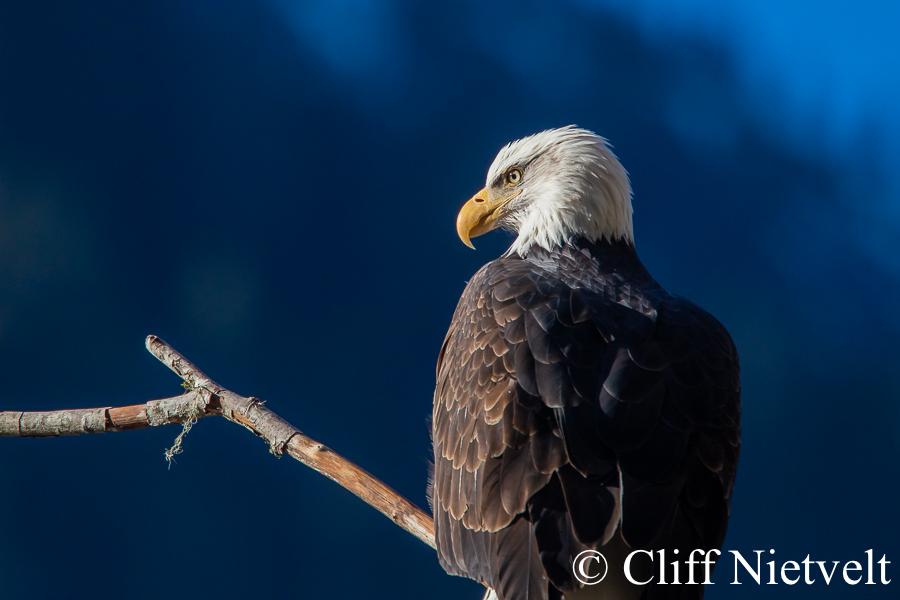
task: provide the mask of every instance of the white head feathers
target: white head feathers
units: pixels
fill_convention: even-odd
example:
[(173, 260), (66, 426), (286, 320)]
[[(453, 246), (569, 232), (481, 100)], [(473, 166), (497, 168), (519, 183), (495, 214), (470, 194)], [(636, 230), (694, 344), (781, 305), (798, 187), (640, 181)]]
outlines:
[(520, 193), (508, 206), (508, 212), (499, 220), (499, 226), (519, 234), (506, 254), (518, 253), (524, 256), (534, 243), (548, 250), (580, 235), (594, 242), (600, 239), (633, 241), (631, 189), (627, 174), (605, 139), (589, 131), (572, 126), (548, 130), (511, 142), (499, 151), (487, 174), (486, 189), (503, 184), (505, 174), (511, 169), (519, 169), (521, 173)]

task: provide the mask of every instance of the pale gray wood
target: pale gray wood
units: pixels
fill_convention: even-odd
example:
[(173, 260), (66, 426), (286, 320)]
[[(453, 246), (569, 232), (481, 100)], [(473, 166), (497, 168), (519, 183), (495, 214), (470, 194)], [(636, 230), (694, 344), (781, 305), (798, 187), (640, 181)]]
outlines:
[(278, 456), (286, 453), (349, 490), (429, 546), (435, 547), (432, 518), (371, 474), (322, 444), (308, 437), (269, 409), (258, 398), (241, 396), (217, 384), (173, 348), (156, 336), (147, 336), (146, 348), (185, 381), (186, 393), (180, 396), (129, 406), (37, 412), (0, 411), (0, 437), (49, 437), (120, 431), (188, 422), (205, 416), (218, 415), (245, 427), (267, 442), (270, 452)]

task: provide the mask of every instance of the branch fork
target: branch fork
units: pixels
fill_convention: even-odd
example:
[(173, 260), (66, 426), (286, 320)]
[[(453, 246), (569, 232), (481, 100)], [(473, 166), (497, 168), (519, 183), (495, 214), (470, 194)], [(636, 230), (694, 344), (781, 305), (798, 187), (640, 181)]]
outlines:
[[(432, 518), (374, 476), (324, 445), (310, 438), (266, 407), (258, 398), (241, 396), (219, 385), (202, 372), (190, 361), (161, 339), (153, 335), (146, 337), (146, 347), (151, 353), (183, 379), (186, 392), (182, 395), (130, 406), (38, 412), (0, 411), (0, 437), (50, 437), (131, 430), (180, 423), (192, 424), (195, 419), (216, 415), (243, 426), (268, 443), (270, 452), (279, 457), (285, 453), (341, 485), (381, 512), (402, 528), (433, 548), (435, 544)], [(183, 432), (167, 455), (176, 455)]]

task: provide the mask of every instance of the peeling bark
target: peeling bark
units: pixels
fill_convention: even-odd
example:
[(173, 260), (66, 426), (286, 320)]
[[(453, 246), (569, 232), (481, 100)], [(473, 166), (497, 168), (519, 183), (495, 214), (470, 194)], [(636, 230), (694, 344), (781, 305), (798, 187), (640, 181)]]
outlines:
[(187, 390), (184, 395), (131, 406), (37, 412), (0, 412), (0, 437), (50, 437), (131, 430), (186, 422), (196, 418), (218, 415), (245, 427), (268, 443), (270, 451), (277, 456), (286, 453), (347, 489), (378, 510), (398, 525), (431, 547), (435, 547), (432, 518), (371, 474), (322, 444), (310, 438), (270, 410), (258, 398), (241, 396), (215, 383), (186, 358), (156, 336), (146, 338), (146, 348), (183, 379)]
[(150, 401), (144, 404), (128, 406), (85, 409), (72, 409), (42, 412), (18, 412), (12, 411), (0, 412), (0, 437), (51, 437), (130, 430), (177, 423), (214, 414), (206, 410), (207, 402), (201, 390), (192, 390), (182, 396)]

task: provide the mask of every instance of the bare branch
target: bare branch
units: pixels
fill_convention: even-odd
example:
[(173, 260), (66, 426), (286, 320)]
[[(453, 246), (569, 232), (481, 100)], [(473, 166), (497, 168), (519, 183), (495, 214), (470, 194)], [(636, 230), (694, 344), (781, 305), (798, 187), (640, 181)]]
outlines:
[(50, 437), (133, 430), (156, 426), (180, 423), (196, 418), (217, 414), (207, 410), (208, 393), (204, 390), (192, 390), (183, 395), (130, 406), (36, 412), (18, 412), (12, 411), (0, 412), (0, 437)]
[(0, 412), (0, 436), (45, 437), (128, 430), (184, 422), (211, 415), (219, 415), (244, 427), (266, 440), (272, 453), (278, 456), (286, 453), (352, 492), (429, 546), (435, 547), (432, 518), (371, 474), (322, 444), (310, 438), (268, 409), (257, 398), (241, 396), (217, 384), (177, 351), (156, 336), (147, 336), (146, 347), (153, 355), (184, 379), (188, 391), (184, 395), (131, 406), (39, 412)]

